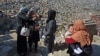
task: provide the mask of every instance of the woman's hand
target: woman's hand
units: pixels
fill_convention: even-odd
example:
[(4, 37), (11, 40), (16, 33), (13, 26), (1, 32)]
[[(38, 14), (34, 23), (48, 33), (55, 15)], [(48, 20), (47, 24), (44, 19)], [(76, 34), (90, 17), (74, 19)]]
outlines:
[(35, 26), (35, 30), (39, 30), (40, 28), (40, 26)]

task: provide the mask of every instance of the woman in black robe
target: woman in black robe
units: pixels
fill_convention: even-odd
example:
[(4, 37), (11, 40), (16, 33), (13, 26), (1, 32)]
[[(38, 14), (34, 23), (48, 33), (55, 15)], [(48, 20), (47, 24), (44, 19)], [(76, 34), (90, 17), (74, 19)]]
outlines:
[(44, 34), (46, 37), (46, 41), (44, 42), (47, 42), (48, 46), (49, 53), (53, 53), (54, 45), (55, 36), (56, 28), (56, 20), (55, 19), (56, 15), (56, 11), (51, 9), (48, 11), (48, 18), (46, 22), (45, 33)]
[(38, 17), (36, 13), (32, 10), (30, 11), (29, 12), (28, 16), (29, 20), (29, 24), (30, 30), (30, 35), (28, 39), (29, 47), (30, 52), (32, 52), (32, 43), (36, 44), (35, 45), (35, 49), (34, 47), (35, 52), (37, 52), (38, 42), (40, 39), (39, 34), (39, 30)]

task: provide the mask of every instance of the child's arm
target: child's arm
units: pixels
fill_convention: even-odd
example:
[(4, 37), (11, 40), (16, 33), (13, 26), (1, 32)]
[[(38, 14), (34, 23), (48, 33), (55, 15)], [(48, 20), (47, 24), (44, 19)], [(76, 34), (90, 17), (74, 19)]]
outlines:
[(70, 38), (71, 34), (68, 32), (66, 32), (64, 36), (64, 38)]

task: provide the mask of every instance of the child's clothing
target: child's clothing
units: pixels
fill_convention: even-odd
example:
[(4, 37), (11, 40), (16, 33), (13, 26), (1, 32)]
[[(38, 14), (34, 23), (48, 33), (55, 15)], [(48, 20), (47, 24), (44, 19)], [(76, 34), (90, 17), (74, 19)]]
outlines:
[(65, 34), (65, 43), (68, 44), (75, 43), (75, 42), (71, 37), (72, 33), (69, 31), (68, 30)]

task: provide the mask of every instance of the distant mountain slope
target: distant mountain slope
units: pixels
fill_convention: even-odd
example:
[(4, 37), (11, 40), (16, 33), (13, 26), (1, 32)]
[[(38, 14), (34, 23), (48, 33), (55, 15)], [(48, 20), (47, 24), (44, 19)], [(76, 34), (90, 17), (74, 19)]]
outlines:
[(24, 5), (30, 8), (32, 7), (38, 11), (41, 15), (43, 15), (44, 18), (47, 18), (47, 12), (49, 8), (51, 8), (57, 11), (57, 17), (56, 15), (57, 22), (62, 22), (63, 21), (69, 23), (75, 19), (78, 18), (78, 19), (81, 18), (86, 19), (90, 18), (90, 14), (100, 14), (100, 0), (5, 0), (5, 3), (4, 0), (1, 1), (3, 2), (0, 2), (0, 10), (6, 11), (5, 12), (6, 14), (15, 15), (18, 13), (19, 8), (23, 5)]

